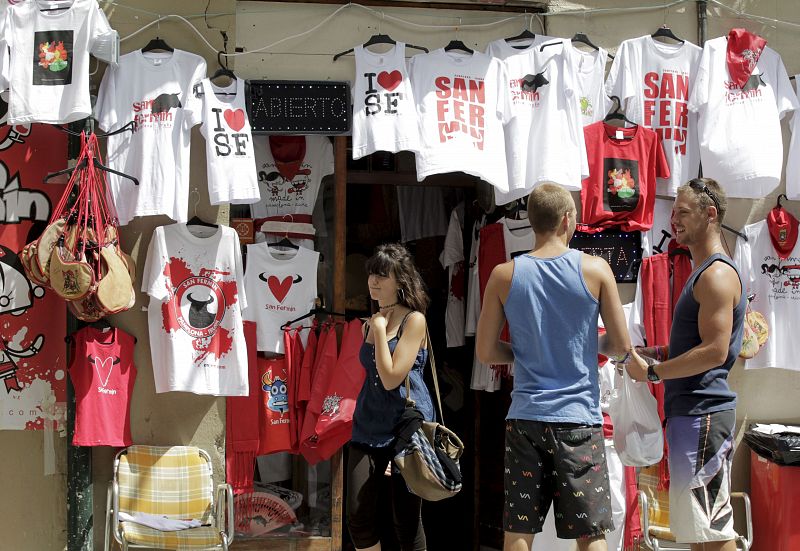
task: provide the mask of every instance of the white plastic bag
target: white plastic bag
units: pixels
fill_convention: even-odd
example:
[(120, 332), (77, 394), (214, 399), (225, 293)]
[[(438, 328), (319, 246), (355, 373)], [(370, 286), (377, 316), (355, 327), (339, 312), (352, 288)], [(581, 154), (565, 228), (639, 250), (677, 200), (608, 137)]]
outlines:
[(647, 383), (634, 381), (624, 368), (621, 377), (617, 376), (617, 387), (610, 401), (609, 412), (612, 419), (614, 444), (623, 464), (636, 467), (643, 467), (656, 464), (661, 460), (663, 453), (663, 433), (655, 398), (650, 392)]

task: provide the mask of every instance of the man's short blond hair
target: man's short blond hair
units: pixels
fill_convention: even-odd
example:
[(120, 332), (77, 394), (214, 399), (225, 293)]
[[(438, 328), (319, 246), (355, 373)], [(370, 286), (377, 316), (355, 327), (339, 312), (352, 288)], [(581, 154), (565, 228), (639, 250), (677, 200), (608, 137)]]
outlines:
[(719, 226), (723, 223), (728, 206), (727, 197), (724, 190), (716, 180), (709, 178), (695, 178), (677, 188), (677, 193), (684, 193), (697, 198), (699, 208), (704, 211), (711, 206), (715, 206), (717, 210), (717, 217), (716, 221)]
[(565, 214), (577, 211), (571, 194), (563, 186), (552, 183), (543, 183), (535, 188), (529, 195), (527, 205), (528, 217), (532, 228), (536, 234), (543, 234), (555, 232), (558, 228)]

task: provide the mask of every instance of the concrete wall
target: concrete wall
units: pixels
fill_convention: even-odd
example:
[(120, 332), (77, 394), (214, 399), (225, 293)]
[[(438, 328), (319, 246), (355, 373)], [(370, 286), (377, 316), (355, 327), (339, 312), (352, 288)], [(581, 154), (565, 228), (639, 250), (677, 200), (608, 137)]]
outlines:
[[(349, 6), (320, 28), (305, 37), (290, 40), (259, 54), (237, 57), (233, 66), (243, 78), (351, 80), (354, 67), (352, 55), (332, 63), (332, 55), (363, 41), (379, 30), (405, 42), (437, 49), (455, 37), (481, 50), (491, 40), (519, 33), (525, 25), (525, 18), (511, 14), (414, 9), (385, 9), (372, 12)], [(197, 444), (211, 453), (217, 478), (224, 476), (224, 400), (177, 393), (155, 395), (147, 332), (145, 298), (140, 292), (134, 310), (116, 316), (111, 322), (139, 338), (135, 359), (139, 372), (132, 404), (132, 429), (135, 442), (151, 444)], [(5, 531), (0, 549), (35, 551), (64, 548), (66, 539), (65, 476), (44, 477), (42, 461), (43, 437), (41, 433), (4, 432), (0, 434), (0, 467), (7, 474), (2, 503), (3, 526), (18, 528)], [(208, 13), (239, 14), (208, 17), (208, 26), (225, 29), (230, 39), (229, 52), (235, 44), (249, 51), (314, 27), (339, 6), (211, 0)], [(546, 18), (547, 34), (567, 37), (580, 30), (612, 52), (622, 40), (652, 32), (666, 21), (678, 35), (696, 42), (697, 31), (694, 1), (673, 8), (617, 14), (560, 15)], [(730, 378), (740, 397), (739, 418), (753, 420), (800, 422), (794, 400), (800, 388), (800, 374), (781, 370), (745, 372), (738, 363)], [(800, 44), (792, 40), (795, 31), (787, 27), (772, 27), (730, 16), (725, 10), (710, 8), (708, 38), (719, 36), (733, 26), (743, 26), (762, 35), (782, 55), (790, 74), (800, 71)], [(140, 47), (157, 34), (176, 47), (205, 55), (212, 73), (217, 63), (214, 55), (181, 21), (164, 22), (121, 44), (123, 53)], [(192, 149), (191, 186), (201, 194), (197, 214), (206, 219), (226, 219), (227, 211), (208, 207), (203, 139), (195, 130)], [(100, 546), (105, 507), (105, 492), (110, 475), (113, 450), (102, 448), (94, 450), (95, 512), (95, 543)], [(138, 219), (123, 230), (124, 247), (136, 260), (140, 277), (152, 229), (170, 221), (164, 217)], [(776, 193), (761, 201), (732, 200), (728, 221), (735, 228), (762, 219), (775, 202)], [(735, 1), (738, 9), (778, 19), (800, 22), (800, 6), (797, 2)], [(151, 15), (109, 4), (104, 6), (113, 26), (124, 37), (154, 19)], [(206, 2), (138, 0), (124, 4), (153, 12), (191, 14), (202, 13)], [(591, 2), (554, 2), (554, 8), (594, 8), (659, 5), (664, 0), (599, 0)], [(748, 457), (743, 448), (736, 456), (735, 483), (738, 488), (748, 488)], [(209, 29), (202, 17), (191, 19), (216, 48), (223, 44), (218, 30)], [(392, 15), (421, 24), (449, 26), (442, 29), (422, 29), (390, 20)], [(58, 465), (65, 471), (65, 439), (57, 440)], [(449, 27), (474, 23), (485, 24), (507, 18), (512, 20), (479, 29)], [(632, 285), (622, 285), (623, 299), (633, 299)], [(800, 217), (800, 204), (788, 203), (789, 210)], [(531, 29), (541, 32), (535, 18)], [(98, 84), (103, 68), (93, 79)]]

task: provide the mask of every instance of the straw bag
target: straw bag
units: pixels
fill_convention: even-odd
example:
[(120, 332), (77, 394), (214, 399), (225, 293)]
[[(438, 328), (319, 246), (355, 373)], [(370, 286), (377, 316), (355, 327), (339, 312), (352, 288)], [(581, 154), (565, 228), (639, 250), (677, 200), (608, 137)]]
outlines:
[(747, 308), (744, 322), (744, 326), (741, 349), (739, 355), (740, 358), (747, 359), (753, 359), (769, 338), (769, 326), (764, 316), (759, 312), (751, 309), (750, 303), (753, 297), (747, 297)]
[[(447, 428), (441, 423), (425, 421), (422, 415), (411, 398), (409, 377), (405, 380), (406, 392), (406, 408), (394, 432), (396, 438), (394, 462), (402, 475), (410, 492), (428, 501), (437, 501), (456, 495), (462, 487), (462, 478), (458, 461), (464, 451), (464, 445), (455, 433)], [(443, 413), (431, 340), (426, 326), (426, 334), (437, 403), (440, 418), (443, 422)]]

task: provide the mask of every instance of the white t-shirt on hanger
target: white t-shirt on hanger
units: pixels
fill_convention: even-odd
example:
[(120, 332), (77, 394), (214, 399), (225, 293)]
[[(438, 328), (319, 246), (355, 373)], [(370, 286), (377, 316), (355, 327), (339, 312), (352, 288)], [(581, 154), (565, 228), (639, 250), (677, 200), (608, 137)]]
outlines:
[(707, 41), (704, 46), (697, 77), (690, 98), (689, 108), (698, 113), (698, 128), (703, 175), (717, 180), (729, 197), (748, 198), (763, 198), (779, 185), (783, 164), (783, 145), (780, 121), (785, 114), (798, 108), (798, 98), (793, 90), (780, 55), (768, 46), (764, 47), (751, 76), (756, 87), (746, 92), (739, 88), (730, 80), (726, 62), (727, 48), (726, 36)]
[[(283, 331), (280, 327), (285, 323), (308, 313), (314, 306), (317, 295), (317, 273), (319, 253), (303, 247), (282, 251), (276, 248), (271, 248), (267, 243), (247, 244), (247, 267), (244, 278), (249, 304), (244, 313), (244, 318), (257, 323), (258, 350), (284, 354)], [(310, 322), (306, 320), (293, 325), (297, 326)], [(303, 331), (303, 339), (307, 336), (307, 331)]]
[(659, 135), (670, 170), (670, 178), (657, 178), (656, 194), (674, 196), (678, 187), (698, 175), (700, 156), (697, 132), (697, 114), (689, 111), (689, 99), (697, 75), (702, 49), (689, 42), (669, 44), (654, 40), (649, 34), (638, 38), (623, 41), (612, 64), (606, 84), (607, 94), (618, 96), (625, 104), (626, 116), (634, 122), (652, 129)]
[(157, 227), (151, 239), (143, 274), (142, 291), (151, 296), (148, 308), (148, 323), (156, 392), (180, 391), (219, 396), (248, 396), (248, 360), (243, 331), (242, 310), (247, 307), (239, 239), (235, 230), (226, 226), (211, 228), (196, 226), (188, 227), (183, 223)]
[(795, 370), (800, 370), (798, 359), (800, 355), (800, 340), (797, 335), (797, 328), (800, 324), (800, 238), (786, 259), (781, 259), (774, 249), (766, 219), (744, 227), (743, 232), (749, 240), (737, 239), (735, 259), (748, 293), (756, 295), (750, 304), (751, 309), (764, 315), (769, 328), (769, 338), (753, 359), (746, 360), (744, 369), (768, 368), (773, 367)]
[(251, 205), (251, 214), (255, 218), (287, 214), (312, 214), (323, 177), (334, 172), (333, 148), (329, 139), (325, 136), (315, 135), (306, 136), (306, 151), (300, 170), (293, 180), (287, 181), (279, 172), (269, 146), (268, 135), (255, 135), (253, 139), (261, 200)]
[[(226, 87), (219, 87), (208, 79), (203, 79), (199, 84), (198, 91), (203, 90), (199, 101), (203, 105), (194, 111), (187, 112), (190, 126), (201, 124), (200, 130), (206, 141), (207, 174), (210, 204), (217, 205), (224, 203), (239, 204), (250, 204), (260, 199), (255, 161), (254, 149), (250, 123), (247, 115), (245, 99), (245, 80), (237, 78)], [(216, 94), (236, 94), (231, 96)]]
[(97, 44), (115, 33), (96, 0), (72, 0), (72, 4), (57, 3), (65, 9), (57, 11), (40, 11), (57, 5), (48, 2), (31, 0), (26, 2), (12, 3), (7, 9), (3, 41), (11, 48), (6, 77), (10, 89), (8, 115), (8, 125), (36, 122), (60, 124), (80, 120), (92, 114), (89, 90), (89, 52), (98, 52)]
[(399, 42), (387, 53), (374, 53), (359, 45), (354, 48), (356, 70), (355, 77), (352, 128), (352, 152), (354, 160), (378, 151), (398, 152), (402, 150), (417, 151), (419, 147), (419, 129), (417, 124), (413, 91), (406, 66), (405, 51), (405, 43)]
[(426, 54), (415, 55), (408, 64), (418, 114), (421, 138), (420, 151), (415, 154), (418, 182), (430, 175), (459, 171), (479, 177), (503, 191), (508, 191), (508, 178), (505, 163), (505, 148), (502, 127), (511, 117), (510, 102), (506, 72), (501, 62), (477, 51), (472, 54), (438, 49)]
[[(459, 347), (465, 345), (465, 298), (464, 294), (465, 284), (464, 272), (465, 266), (462, 225), (464, 216), (464, 204), (462, 201), (452, 210), (443, 249), (439, 257), (439, 261), (446, 270), (448, 281), (448, 290), (445, 317), (446, 341), (448, 347)], [(454, 279), (457, 284), (453, 287)]]
[[(791, 136), (786, 167), (786, 194), (789, 200), (800, 200), (800, 128), (798, 118), (798, 111), (795, 111), (790, 121)], [(795, 86), (797, 86), (797, 78), (799, 75), (795, 75)], [(797, 101), (800, 103), (800, 96)]]
[(576, 95), (579, 102), (582, 124), (584, 126), (603, 120), (612, 105), (612, 101), (607, 96), (604, 84), (605, 69), (608, 58), (608, 52), (602, 48), (591, 51), (584, 51), (574, 46), (570, 40), (565, 40), (564, 44), (565, 50), (572, 56), (575, 67), (575, 77)]
[(120, 57), (119, 67), (108, 67), (101, 84), (96, 109), (100, 128), (108, 133), (134, 121), (134, 131), (110, 136), (107, 143), (107, 165), (116, 170), (135, 177), (139, 180), (139, 187), (128, 180), (109, 173), (107, 178), (121, 225), (128, 224), (134, 217), (164, 214), (178, 222), (186, 222), (188, 209), (191, 123), (193, 116), (188, 116), (186, 112), (199, 110), (200, 106), (192, 90), (193, 84), (205, 77), (207, 64), (203, 58), (195, 54), (177, 49), (170, 53), (133, 51)]
[(554, 44), (543, 49), (533, 48), (515, 55), (500, 43), (495, 43), (503, 50), (497, 50), (500, 55), (509, 54), (503, 61), (508, 75), (513, 117), (505, 127), (506, 160), (510, 190), (495, 189), (495, 204), (502, 205), (526, 196), (539, 183), (546, 181), (558, 183), (571, 190), (580, 190), (582, 178), (588, 176), (588, 168), (579, 100), (576, 94), (576, 73), (577, 59), (563, 46), (567, 41), (556, 39)]

